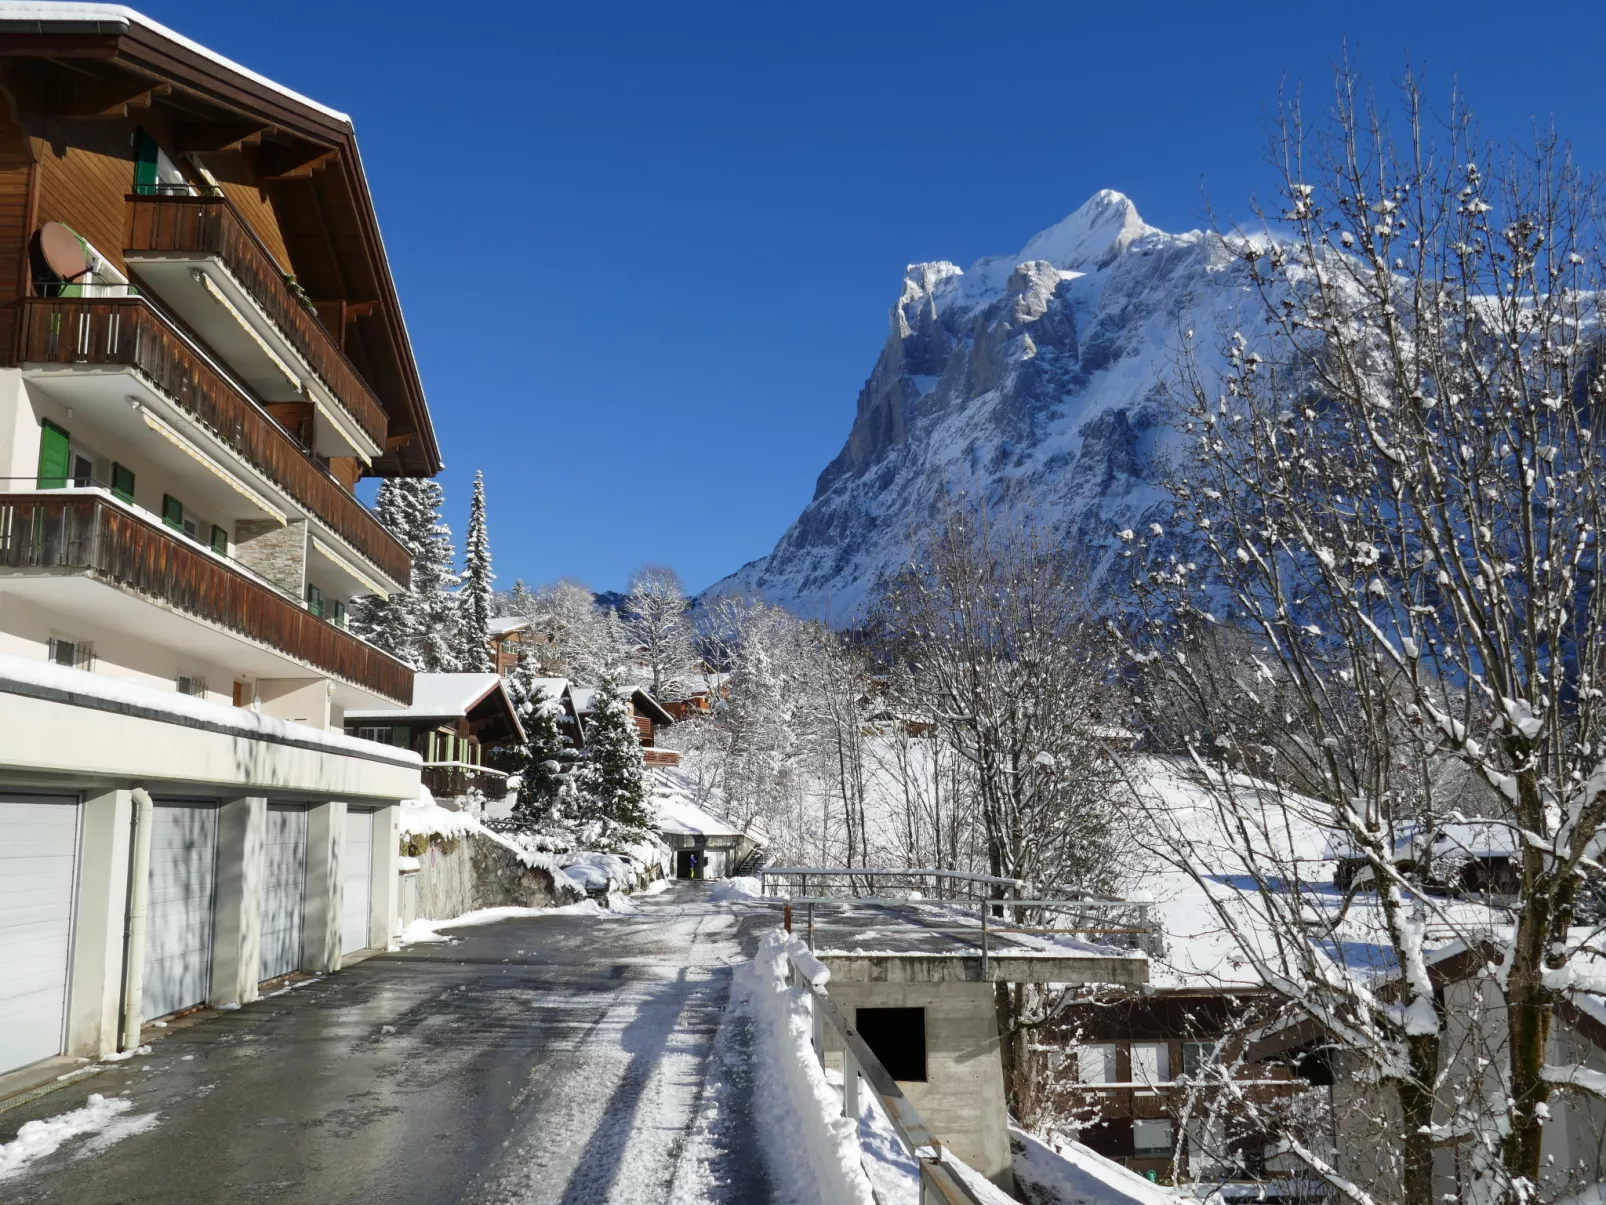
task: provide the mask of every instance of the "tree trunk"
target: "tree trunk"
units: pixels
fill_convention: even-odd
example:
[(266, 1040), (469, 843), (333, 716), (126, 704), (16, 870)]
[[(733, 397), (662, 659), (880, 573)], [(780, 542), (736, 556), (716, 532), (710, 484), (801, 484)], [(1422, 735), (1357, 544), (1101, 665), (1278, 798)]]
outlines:
[(1432, 1205), (1434, 1198), (1433, 1174), (1434, 1144), (1431, 1132), (1433, 1118), (1440, 1038), (1435, 1034), (1408, 1038), (1407, 1043), (1413, 1078), (1397, 1085), (1403, 1124), (1402, 1145), (1402, 1202), (1406, 1205)]
[[(1508, 1181), (1524, 1180), (1535, 1185), (1540, 1176), (1543, 1123), (1539, 1112), (1549, 1096), (1549, 1085), (1540, 1077), (1548, 1044), (1552, 1004), (1549, 991), (1543, 986), (1544, 956), (1551, 928), (1549, 900), (1529, 898), (1529, 906), (1519, 913), (1507, 990), (1507, 1039), (1509, 1054), (1510, 1131), (1503, 1144), (1502, 1157)], [(1527, 850), (1526, 857), (1538, 859), (1538, 851)]]

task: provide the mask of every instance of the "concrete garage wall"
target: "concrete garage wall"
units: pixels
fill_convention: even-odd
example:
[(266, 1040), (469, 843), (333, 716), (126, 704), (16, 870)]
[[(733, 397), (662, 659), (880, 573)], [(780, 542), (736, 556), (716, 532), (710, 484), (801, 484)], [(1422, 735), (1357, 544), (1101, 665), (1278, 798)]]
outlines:
[[(935, 1136), (965, 1162), (1008, 1191), (1014, 1189), (993, 984), (949, 982), (935, 984), (863, 983), (839, 982), (834, 976), (826, 990), (851, 1020), (857, 1007), (925, 1009), (927, 1081), (898, 1084)], [(841, 1072), (841, 1051), (827, 1030), (827, 1065)]]

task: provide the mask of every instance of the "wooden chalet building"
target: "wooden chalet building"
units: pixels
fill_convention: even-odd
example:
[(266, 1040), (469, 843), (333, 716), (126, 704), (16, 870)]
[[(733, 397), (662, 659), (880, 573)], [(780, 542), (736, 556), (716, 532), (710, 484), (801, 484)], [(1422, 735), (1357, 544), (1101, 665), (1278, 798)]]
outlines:
[(476, 788), (488, 799), (499, 800), (506, 794), (507, 773), (489, 766), (488, 759), (500, 746), (524, 742), (525, 734), (500, 675), (493, 673), (417, 673), (412, 704), (405, 708), (364, 709), (346, 713), (346, 733), (361, 739), (412, 750), (423, 758), (423, 783), (438, 799), (461, 796)]
[[(657, 748), (656, 737), (659, 730), (674, 723), (676, 718), (644, 689), (638, 687), (632, 691), (629, 702), (631, 716), (643, 749), (644, 759), (648, 765), (677, 766), (681, 760), (678, 751)], [(588, 687), (573, 687), (571, 694), (583, 745), (585, 728), (593, 712), (596, 688)]]
[[(255, 998), (258, 982), (298, 970), (330, 971), (358, 952), (388, 944), (395, 914), (397, 802), (417, 795), (421, 761), (413, 751), (346, 737), (347, 712), (411, 705), (413, 670), (345, 630), (350, 599), (405, 587), (410, 557), (352, 492), (362, 476), (433, 476), (441, 461), (351, 120), (118, 5), (0, 2), (0, 608), (0, 1013), (0, 1075), (67, 1055), (95, 1058), (139, 1044), (141, 1018)], [(149, 867), (145, 929), (127, 924), (130, 867)]]

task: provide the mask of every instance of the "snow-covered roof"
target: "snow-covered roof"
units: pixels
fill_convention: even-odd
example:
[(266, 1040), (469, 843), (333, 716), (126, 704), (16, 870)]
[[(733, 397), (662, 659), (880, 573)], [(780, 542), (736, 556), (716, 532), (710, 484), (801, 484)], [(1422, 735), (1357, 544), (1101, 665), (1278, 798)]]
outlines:
[(698, 797), (705, 797), (715, 804), (723, 804), (723, 797), (716, 791), (702, 792), (693, 777), (680, 767), (652, 766), (647, 769), (651, 802), (658, 813), (660, 830), (667, 834), (718, 837), (737, 837), (745, 834), (761, 845), (765, 839), (763, 832), (750, 824), (744, 831), (695, 801)]
[(0, 23), (35, 22), (57, 28), (74, 24), (139, 26), (153, 34), (171, 41), (227, 70), (235, 73), (276, 92), (285, 98), (348, 124), (352, 121), (348, 115), (313, 100), (219, 54), (129, 7), (113, 4), (60, 2), (56, 0), (0, 0)]
[(504, 616), (490, 619), (488, 629), (493, 637), (502, 636), (514, 631), (526, 629), (531, 626), (532, 621), (527, 618), (518, 616)]
[(594, 701), (599, 689), (594, 687), (573, 687), (571, 693), (577, 713), (584, 715), (590, 713), (594, 708)]
[(495, 673), (420, 673), (415, 675), (413, 702), (408, 708), (350, 710), (346, 712), (346, 719), (463, 718), (475, 706), (496, 690), (505, 691), (503, 679)]

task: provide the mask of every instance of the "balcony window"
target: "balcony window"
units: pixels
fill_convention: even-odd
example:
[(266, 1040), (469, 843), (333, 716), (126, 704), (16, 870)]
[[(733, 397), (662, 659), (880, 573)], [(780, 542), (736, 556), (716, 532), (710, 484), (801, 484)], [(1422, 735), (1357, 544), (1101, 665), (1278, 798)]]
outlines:
[(49, 639), (48, 650), (48, 658), (51, 662), (66, 667), (92, 671), (94, 664), (94, 653), (92, 644), (84, 641), (53, 636)]
[(114, 462), (111, 469), (111, 489), (113, 494), (123, 501), (132, 504), (134, 500), (135, 480), (135, 475), (133, 471), (122, 465)]
[(229, 542), (227, 528), (217, 524), (211, 524), (210, 545), (213, 552), (224, 557), (228, 556), (229, 550)]
[(1131, 1047), (1131, 1078), (1133, 1082), (1146, 1085), (1157, 1085), (1170, 1081), (1169, 1054), (1167, 1044), (1160, 1042), (1134, 1042)]
[(318, 587), (309, 583), (306, 588), (307, 609), (314, 615), (320, 618), (324, 618), (324, 600), (322, 592)]
[(203, 697), (206, 693), (206, 679), (200, 676), (192, 675), (179, 675), (176, 679), (176, 688), (179, 693), (196, 697)]
[(136, 150), (134, 192), (138, 195), (172, 194), (189, 195), (194, 191), (179, 169), (146, 131), (139, 129), (136, 134)]
[(170, 495), (164, 494), (162, 506), (162, 521), (168, 526), (177, 530), (184, 530), (184, 510), (182, 502)]
[(1133, 1135), (1134, 1155), (1139, 1158), (1169, 1157), (1172, 1153), (1173, 1139), (1172, 1122), (1168, 1119), (1135, 1119), (1133, 1123)]
[(1117, 1059), (1117, 1048), (1114, 1044), (1084, 1045), (1078, 1048), (1078, 1081), (1084, 1084), (1103, 1084), (1118, 1082)]
[(1190, 1077), (1197, 1077), (1207, 1068), (1216, 1064), (1216, 1042), (1184, 1042), (1182, 1047), (1183, 1067), (1184, 1074)]

